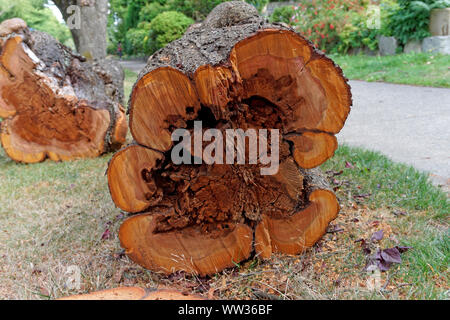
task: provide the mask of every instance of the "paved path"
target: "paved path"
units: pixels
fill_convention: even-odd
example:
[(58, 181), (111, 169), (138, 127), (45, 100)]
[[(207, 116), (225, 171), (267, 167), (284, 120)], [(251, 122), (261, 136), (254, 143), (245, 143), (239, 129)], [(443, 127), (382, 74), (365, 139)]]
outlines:
[(371, 83), (360, 81), (351, 81), (354, 105), (346, 123), (338, 138), (340, 142), (344, 142), (350, 145), (360, 146), (381, 152), (393, 160), (403, 162), (412, 165), (418, 169), (429, 172), (435, 183), (446, 185), (446, 190), (450, 185), (450, 89), (411, 86), (382, 83)]
[[(351, 81), (354, 105), (345, 126), (338, 136), (339, 141), (355, 146), (361, 146), (367, 149), (376, 150), (381, 152), (393, 160), (406, 163), (412, 165), (418, 169), (430, 173), (434, 183), (444, 185), (445, 189), (450, 190), (450, 89), (411, 86), (382, 83), (371, 83), (360, 81)], [(123, 66), (136, 72), (140, 71), (145, 65), (144, 61), (120, 61)]]

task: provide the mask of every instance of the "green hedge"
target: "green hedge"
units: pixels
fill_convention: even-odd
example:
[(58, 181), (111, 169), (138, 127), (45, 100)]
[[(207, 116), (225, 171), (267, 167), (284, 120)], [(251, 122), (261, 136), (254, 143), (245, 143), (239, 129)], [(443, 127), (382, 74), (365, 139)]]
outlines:
[(125, 52), (130, 55), (136, 55), (138, 56), (143, 54), (147, 55), (151, 53), (152, 47), (151, 49), (150, 36), (150, 23), (146, 22), (141, 22), (137, 27), (129, 30), (126, 35), (125, 47), (124, 48)]
[(161, 13), (154, 18), (150, 24), (150, 36), (151, 46), (153, 50), (156, 50), (163, 47), (169, 43), (181, 37), (189, 26), (194, 23), (194, 20), (190, 18), (179, 12), (173, 11), (167, 11), (162, 13)]

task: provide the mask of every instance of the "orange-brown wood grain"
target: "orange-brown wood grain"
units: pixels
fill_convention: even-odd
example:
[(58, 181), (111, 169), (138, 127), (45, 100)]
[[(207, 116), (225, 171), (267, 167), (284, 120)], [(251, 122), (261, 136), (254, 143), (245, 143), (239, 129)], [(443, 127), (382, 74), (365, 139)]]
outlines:
[(252, 231), (247, 225), (241, 224), (233, 225), (218, 236), (214, 237), (203, 233), (198, 228), (192, 228), (166, 233), (154, 233), (158, 217), (147, 214), (140, 214), (127, 219), (120, 227), (119, 236), (122, 245), (125, 249), (127, 254), (132, 260), (149, 269), (159, 271), (168, 274), (178, 271), (202, 275), (214, 274), (228, 267), (233, 267), (237, 263), (248, 258), (251, 254), (253, 238)]
[[(316, 243), (325, 232), (328, 225), (337, 215), (339, 207), (336, 197), (319, 171), (313, 169), (332, 157), (337, 147), (336, 133), (343, 127), (352, 103), (349, 85), (340, 68), (294, 31), (258, 20), (256, 12), (250, 12), (248, 22), (239, 23), (227, 16), (234, 10), (226, 10), (226, 6), (247, 6), (243, 3), (233, 2), (210, 14), (224, 14), (224, 17), (208, 17), (203, 25), (189, 31), (181, 38), (154, 54), (149, 60), (133, 90), (130, 108), (130, 127), (135, 143), (114, 155), (108, 170), (108, 179), (112, 197), (117, 206), (126, 211), (137, 214), (124, 221), (119, 232), (119, 238), (129, 257), (144, 268), (168, 274), (179, 271), (203, 275), (212, 274), (234, 265), (249, 258), (253, 251), (259, 258), (268, 259), (275, 252), (297, 254)], [(215, 128), (222, 133), (229, 129), (277, 129), (280, 133), (279, 166), (276, 174), (265, 176), (260, 173), (261, 164), (249, 164), (247, 153), (245, 164), (174, 164), (170, 158), (173, 145), (171, 135), (177, 128), (186, 128), (192, 135), (194, 121), (201, 121), (204, 129)], [(193, 155), (193, 145), (185, 150)]]
[[(19, 28), (13, 28), (13, 34), (0, 36), (0, 117), (4, 119), (1, 123), (0, 141), (8, 156), (18, 162), (33, 163), (42, 161), (48, 158), (55, 161), (62, 161), (96, 157), (105, 152), (119, 148), (125, 141), (127, 124), (123, 109), (116, 112), (110, 111), (120, 108), (116, 97), (107, 96), (104, 81), (92, 70), (86, 68), (79, 59), (61, 47), (54, 38), (41, 32), (27, 30), (25, 22), (19, 19), (2, 21), (1, 27), (13, 21), (13, 26), (23, 26)], [(63, 61), (71, 61), (70, 67), (62, 65)], [(51, 51), (44, 54), (41, 52), (47, 49)], [(39, 46), (38, 50), (32, 46)]]

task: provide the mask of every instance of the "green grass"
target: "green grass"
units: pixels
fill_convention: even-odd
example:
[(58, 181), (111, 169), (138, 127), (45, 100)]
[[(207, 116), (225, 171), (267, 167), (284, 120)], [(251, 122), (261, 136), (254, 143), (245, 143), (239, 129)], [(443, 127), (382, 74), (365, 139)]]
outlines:
[[(340, 179), (344, 178), (352, 183), (347, 187), (347, 191), (349, 191), (356, 195), (371, 194), (365, 202), (374, 208), (382, 206), (389, 207), (400, 207), (410, 210), (427, 210), (430, 216), (439, 219), (446, 217), (450, 211), (449, 203), (446, 194), (431, 184), (427, 175), (418, 171), (410, 166), (398, 163), (394, 163), (386, 157), (377, 152), (369, 151), (358, 148), (351, 148), (347, 146), (341, 146), (335, 156), (323, 165), (323, 170), (343, 170), (343, 174), (339, 176)], [(354, 169), (345, 168), (345, 159), (352, 162)]]
[(124, 69), (125, 73), (124, 88), (124, 93), (126, 101), (128, 101), (133, 86), (137, 79), (138, 74), (128, 69)]
[[(391, 215), (389, 224), (399, 233), (395, 235), (400, 244), (414, 248), (404, 255), (405, 260), (395, 271), (395, 277), (409, 284), (404, 293), (406, 298), (442, 299), (447, 298), (450, 280), (448, 271), (450, 254), (449, 221), (450, 205), (448, 195), (431, 184), (426, 174), (422, 173), (407, 165), (392, 162), (386, 157), (378, 153), (357, 148), (352, 148), (344, 145), (339, 148), (335, 156), (321, 167), (325, 170), (343, 173), (335, 177), (338, 186), (343, 180), (345, 186), (336, 191), (341, 203), (349, 200), (355, 202), (355, 196), (368, 194), (368, 198), (364, 198), (361, 205), (367, 206), (374, 211), (386, 208)], [(346, 162), (350, 162), (354, 168), (346, 168)]]
[(377, 81), (404, 84), (438, 87), (450, 87), (450, 55), (432, 54), (427, 54), (423, 53), (419, 54), (412, 53), (410, 54), (400, 54), (392, 56), (383, 56), (347, 55), (343, 56), (339, 55), (332, 55), (331, 58), (340, 65), (347, 77), (354, 80)]

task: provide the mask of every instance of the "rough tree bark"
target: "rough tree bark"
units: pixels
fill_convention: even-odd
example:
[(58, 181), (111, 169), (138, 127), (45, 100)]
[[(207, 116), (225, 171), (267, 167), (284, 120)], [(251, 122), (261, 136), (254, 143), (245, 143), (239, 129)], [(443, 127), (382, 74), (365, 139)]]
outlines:
[(34, 163), (49, 158), (55, 161), (97, 156), (107, 151), (118, 149), (124, 143), (127, 130), (126, 118), (121, 103), (123, 96), (123, 70), (113, 61), (105, 60), (89, 62), (58, 42), (48, 34), (28, 29), (25, 22), (20, 19), (11, 19), (3, 22), (0, 26), (0, 117), (4, 119), (1, 123), (0, 141), (8, 156), (19, 162)]
[(70, 25), (68, 21), (75, 13), (67, 10), (70, 6), (77, 5), (80, 9), (80, 28), (70, 28), (77, 51), (89, 60), (92, 59), (103, 59), (106, 57), (107, 47), (107, 26), (108, 4), (108, 0), (54, 0), (54, 2), (61, 12), (65, 21)]
[[(131, 259), (149, 269), (169, 273), (180, 270), (206, 275), (222, 270), (250, 257), (253, 252), (262, 258), (269, 258), (273, 252), (296, 254), (313, 245), (325, 232), (329, 222), (336, 217), (339, 207), (336, 197), (316, 167), (333, 155), (337, 145), (335, 135), (343, 126), (352, 104), (350, 89), (341, 69), (309, 42), (288, 28), (277, 24), (268, 24), (248, 3), (237, 1), (224, 3), (215, 8), (202, 24), (190, 28), (184, 36), (156, 53), (150, 58), (133, 89), (130, 101), (130, 129), (134, 139), (133, 144), (115, 154), (108, 167), (108, 179), (111, 195), (116, 205), (125, 211), (136, 214), (124, 221), (119, 232), (120, 241)], [(171, 160), (172, 141), (171, 134), (177, 127), (192, 130), (194, 120), (202, 120), (204, 129), (280, 129), (280, 166), (277, 174), (270, 176), (260, 174), (261, 164), (230, 165), (220, 164), (175, 165)]]

